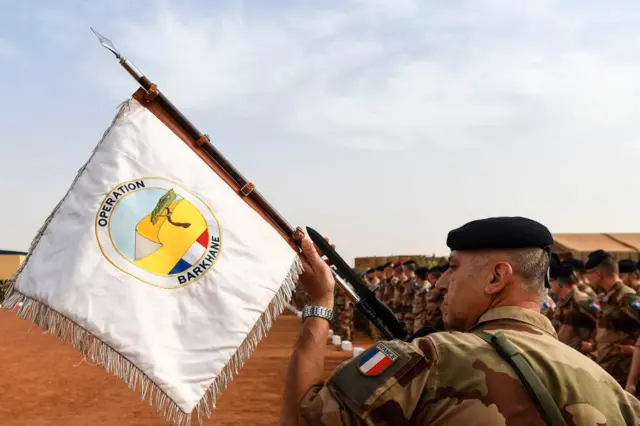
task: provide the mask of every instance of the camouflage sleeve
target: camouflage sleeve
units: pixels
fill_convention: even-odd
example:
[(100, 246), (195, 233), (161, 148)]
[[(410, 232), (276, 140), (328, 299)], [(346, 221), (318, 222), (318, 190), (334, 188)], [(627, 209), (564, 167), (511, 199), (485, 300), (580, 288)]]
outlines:
[[(625, 294), (620, 298), (619, 305), (621, 309), (625, 314), (631, 318), (640, 326), (640, 296), (636, 293), (629, 293)], [(635, 333), (636, 336), (640, 336), (640, 333)]]
[(312, 388), (303, 399), (299, 408), (299, 425), (329, 426), (346, 425), (398, 425), (405, 424), (424, 408), (418, 405), (430, 372), (435, 364), (435, 350), (427, 356), (415, 345), (400, 341), (378, 342), (362, 354), (338, 367), (326, 383)]

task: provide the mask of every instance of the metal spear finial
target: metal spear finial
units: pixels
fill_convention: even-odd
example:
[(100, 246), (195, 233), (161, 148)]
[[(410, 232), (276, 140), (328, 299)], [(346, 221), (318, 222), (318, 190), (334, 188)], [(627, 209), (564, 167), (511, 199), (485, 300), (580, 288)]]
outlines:
[(109, 39), (103, 36), (91, 27), (90, 28), (92, 31), (96, 36), (100, 42), (103, 47), (104, 47), (113, 53), (116, 57), (117, 58), (121, 60), (122, 56)]
[(92, 31), (100, 41), (101, 45), (113, 53), (119, 61), (122, 66), (126, 69), (128, 73), (136, 79), (145, 89), (149, 89), (151, 82), (147, 80), (143, 73), (128, 60), (123, 56), (120, 53), (109, 39), (103, 36), (91, 27), (90, 28)]

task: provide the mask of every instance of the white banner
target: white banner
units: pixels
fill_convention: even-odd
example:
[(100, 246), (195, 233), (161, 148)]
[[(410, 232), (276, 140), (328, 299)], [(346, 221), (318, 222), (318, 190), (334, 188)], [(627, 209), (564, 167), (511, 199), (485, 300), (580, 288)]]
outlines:
[(8, 310), (23, 302), (19, 315), (70, 341), (87, 356), (141, 391), (167, 421), (190, 424), (192, 411), (197, 418), (211, 414), (217, 396), (221, 393), (290, 298), (301, 266), (298, 257), (283, 238), (164, 124), (134, 99), (123, 104), (118, 115), (91, 157), (39, 233), (3, 305)]

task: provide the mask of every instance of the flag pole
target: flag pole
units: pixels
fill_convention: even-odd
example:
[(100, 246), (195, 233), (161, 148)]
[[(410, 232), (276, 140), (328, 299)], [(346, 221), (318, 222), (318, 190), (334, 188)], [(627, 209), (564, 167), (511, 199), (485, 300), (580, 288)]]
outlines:
[(166, 96), (158, 90), (156, 85), (118, 51), (110, 40), (91, 28), (101, 44), (115, 55), (121, 65), (157, 103), (161, 105), (174, 120), (198, 143), (200, 148), (216, 163), (241, 190), (242, 195), (250, 197), (269, 217), (284, 234), (291, 238), (296, 231), (255, 188), (215, 147), (210, 141), (209, 137), (198, 130), (178, 109)]
[[(228, 160), (211, 144), (209, 136), (200, 132), (157, 87), (154, 83), (118, 51), (110, 40), (91, 28), (103, 47), (112, 52), (116, 57), (121, 65), (140, 85), (146, 93), (145, 100), (149, 103), (153, 102), (158, 104), (195, 143), (196, 147), (201, 148), (207, 158), (214, 162), (216, 173), (219, 169), (239, 190), (240, 194), (254, 202), (265, 216), (288, 241), (300, 251), (300, 242), (293, 237), (298, 230), (302, 232), (301, 228), (294, 229), (282, 216)], [(334, 262), (334, 266), (331, 270), (335, 278), (336, 283), (355, 304), (358, 309), (379, 329), (386, 338), (407, 339), (407, 333), (404, 324), (399, 323), (386, 305), (378, 300), (375, 295), (362, 281), (337, 253), (331, 249), (333, 253), (333, 260), (340, 257), (340, 262)], [(320, 236), (316, 233), (312, 237), (317, 248), (324, 244), (316, 239)]]

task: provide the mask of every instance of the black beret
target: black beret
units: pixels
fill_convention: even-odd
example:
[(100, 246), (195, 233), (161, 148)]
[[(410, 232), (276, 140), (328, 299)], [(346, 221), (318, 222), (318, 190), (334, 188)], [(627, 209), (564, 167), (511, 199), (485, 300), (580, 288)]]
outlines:
[(445, 273), (449, 268), (449, 263), (448, 263), (441, 265), (437, 267), (437, 270), (442, 273)]
[(620, 273), (630, 273), (634, 272), (638, 269), (637, 266), (638, 266), (636, 262), (630, 259), (623, 259), (618, 262), (619, 270)]
[(384, 267), (385, 269), (384, 265), (381, 265), (375, 268), (376, 271), (382, 271), (380, 272), (384, 271)]
[(538, 247), (546, 249), (554, 243), (553, 238), (547, 227), (530, 219), (522, 217), (494, 217), (473, 221), (449, 232), (447, 239), (447, 246), (452, 250), (462, 251), (467, 250), (496, 249), (512, 249), (532, 247)]
[(585, 266), (585, 262), (579, 259), (572, 259), (574, 258), (565, 260), (565, 262), (570, 263), (573, 267), (575, 272), (576, 271), (584, 270)]
[(570, 262), (565, 261), (560, 264), (560, 265), (558, 273), (558, 277), (561, 278), (567, 278), (571, 276), (575, 272), (573, 264)]
[(605, 250), (599, 249), (594, 251), (593, 251), (588, 254), (588, 258), (590, 258), (596, 255), (601, 255), (607, 252), (603, 251)]
[(393, 263), (392, 262), (388, 262), (383, 265), (383, 269), (387, 269), (386, 268), (394, 266), (393, 265)]
[(422, 280), (426, 280), (429, 272), (429, 269), (426, 267), (419, 267), (414, 271), (416, 275), (417, 276)]
[(408, 266), (414, 264), (416, 264), (416, 261), (412, 260), (409, 260), (403, 263), (404, 266)]
[(552, 279), (556, 279), (559, 277), (560, 271), (560, 266), (561, 264), (559, 256), (554, 252), (552, 252), (550, 256), (549, 277)]
[(376, 271), (376, 268), (372, 268), (368, 269), (365, 273), (365, 275), (368, 274), (372, 273)]
[(612, 254), (603, 250), (598, 250), (595, 252), (593, 252), (585, 264), (585, 269), (588, 270), (592, 269), (598, 266), (607, 259), (612, 257)]

